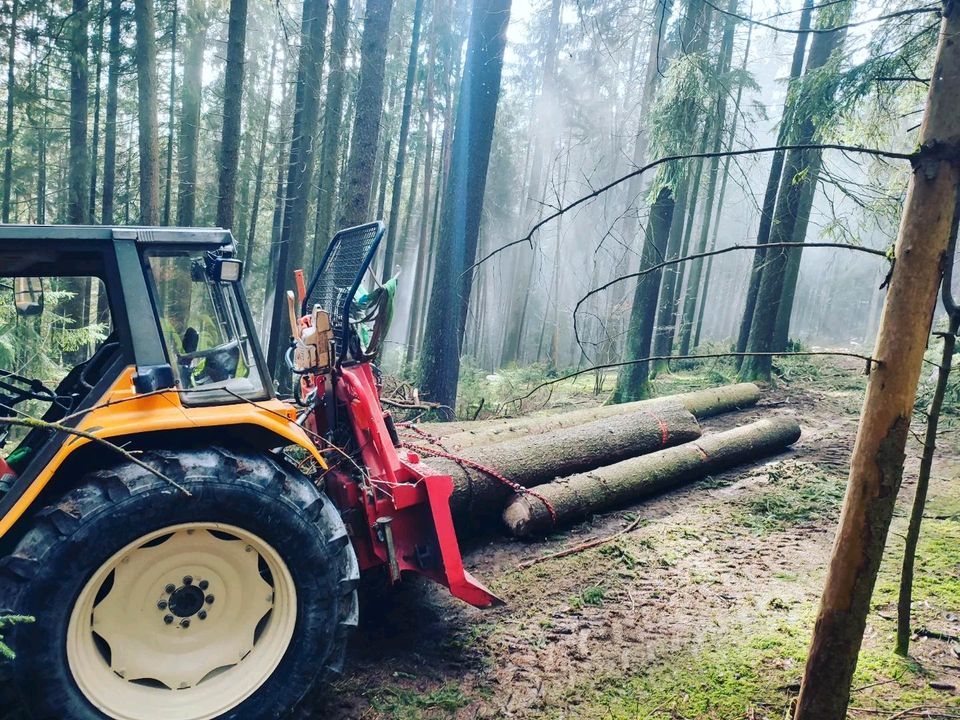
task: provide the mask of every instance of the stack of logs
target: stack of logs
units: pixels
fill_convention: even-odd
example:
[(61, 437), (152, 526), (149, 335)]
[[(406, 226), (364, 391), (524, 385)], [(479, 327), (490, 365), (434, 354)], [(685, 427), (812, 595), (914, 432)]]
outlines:
[(775, 453), (796, 442), (801, 433), (797, 422), (786, 418), (764, 419), (730, 430), (702, 436), (699, 420), (756, 405), (761, 394), (756, 385), (744, 383), (621, 405), (611, 405), (540, 417), (400, 427), (406, 447), (421, 453), (433, 471), (451, 476), (455, 486), (450, 505), (459, 529), (489, 525), (490, 518), (499, 512), (509, 533), (519, 537), (548, 533), (555, 527), (579, 521), (595, 513), (627, 506), (645, 497)]

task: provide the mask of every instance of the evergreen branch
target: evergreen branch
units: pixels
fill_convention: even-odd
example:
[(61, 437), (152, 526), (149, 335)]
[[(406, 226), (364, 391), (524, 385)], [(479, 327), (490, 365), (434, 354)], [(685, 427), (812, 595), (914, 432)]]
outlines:
[(873, 23), (905, 16), (929, 13), (941, 13), (941, 5), (932, 5), (915, 8), (909, 8), (879, 16), (874, 18), (851, 22), (827, 28), (811, 28), (802, 30), (795, 28), (787, 28), (776, 26), (721, 8), (709, 0), (702, 0), (705, 4), (721, 14), (730, 16), (738, 20), (779, 32), (793, 34), (825, 34)]
[[(21, 615), (0, 615), (0, 630), (3, 630), (13, 625), (20, 624), (27, 624), (35, 622), (35, 618), (31, 616)], [(15, 653), (3, 640), (3, 635), (0, 633), (0, 660), (6, 660), (11, 661), (15, 659)]]
[(814, 247), (855, 250), (878, 256), (890, 260), (889, 251), (869, 248), (848, 243), (818, 242), (804, 243), (782, 242), (759, 244), (738, 244), (719, 249), (668, 259), (635, 272), (616, 277), (605, 283), (591, 290), (578, 301), (573, 310), (573, 325), (574, 335), (578, 345), (582, 350), (583, 346), (579, 335), (577, 318), (579, 309), (591, 297), (623, 281), (635, 278), (640, 278), (650, 273), (668, 266), (674, 265), (693, 260), (720, 255), (739, 250), (765, 250), (771, 248), (793, 248)]
[(846, 351), (794, 351), (772, 352), (736, 352), (730, 351), (704, 354), (678, 355), (658, 355), (632, 360), (594, 365), (541, 383), (537, 385), (524, 395), (502, 402), (501, 407), (514, 403), (520, 402), (530, 397), (539, 390), (578, 376), (591, 372), (656, 361), (712, 359), (730, 357), (779, 357), (802, 356), (829, 356), (850, 357), (863, 360), (870, 366), (882, 366), (882, 361), (867, 355)]
[(617, 186), (629, 180), (667, 163), (700, 158), (736, 157), (781, 151), (834, 150), (857, 153), (897, 160), (914, 161), (919, 156), (917, 152), (907, 153), (834, 143), (786, 144), (757, 148), (673, 155), (661, 157), (650, 162), (597, 188), (566, 205), (560, 205), (550, 214), (544, 217), (532, 226), (525, 236), (507, 243), (493, 250), (464, 270), (461, 276), (471, 273), (478, 267), (502, 252), (517, 245), (527, 244), (533, 247), (532, 238), (541, 228), (577, 207), (590, 201)]
[(44, 421), (28, 417), (13, 418), (5, 417), (0, 418), (0, 425), (4, 424), (35, 429), (51, 430), (77, 436), (105, 446), (117, 453), (126, 459), (160, 478), (188, 496), (192, 496), (192, 493), (176, 481), (160, 471), (144, 462), (127, 450), (93, 433), (66, 426), (60, 423)]

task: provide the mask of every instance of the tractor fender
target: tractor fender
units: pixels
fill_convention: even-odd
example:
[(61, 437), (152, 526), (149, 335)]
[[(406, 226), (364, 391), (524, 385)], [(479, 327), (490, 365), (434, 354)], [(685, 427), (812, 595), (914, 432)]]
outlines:
[[(201, 406), (184, 405), (178, 391), (138, 394), (133, 385), (134, 367), (125, 369), (100, 401), (76, 425), (75, 430), (126, 447), (156, 446), (157, 442), (167, 444), (170, 437), (175, 435), (177, 443), (191, 445), (221, 443), (230, 438), (245, 446), (264, 450), (285, 445), (297, 445), (310, 454), (324, 470), (327, 466), (321, 454), (306, 432), (296, 421), (296, 408), (276, 399)], [(96, 454), (95, 463), (105, 464), (113, 450), (88, 437), (73, 433), (67, 437), (50, 460), (26, 487), (20, 487), (20, 497), (0, 519), (0, 539), (4, 538), (18, 520), (34, 507), (46, 488), (55, 484), (61, 493), (69, 489), (63, 485), (62, 470), (75, 464), (70, 460), (84, 455), (84, 466), (89, 467), (91, 454)]]

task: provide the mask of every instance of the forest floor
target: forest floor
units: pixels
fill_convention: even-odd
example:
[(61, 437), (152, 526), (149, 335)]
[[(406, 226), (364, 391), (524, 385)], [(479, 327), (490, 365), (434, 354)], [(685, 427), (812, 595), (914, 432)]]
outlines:
[[(804, 429), (794, 449), (761, 463), (741, 467), (534, 543), (490, 537), (466, 544), (467, 568), (507, 602), (503, 607), (482, 612), (451, 599), (441, 588), (415, 580), (389, 592), (368, 591), (359, 631), (353, 638), (344, 676), (304, 708), (301, 718), (348, 719), (491, 718), (544, 719), (784, 718), (796, 693), (840, 507), (865, 381), (856, 362), (820, 361), (794, 364), (754, 409), (707, 420), (704, 432), (724, 429), (773, 414), (795, 417)], [(875, 595), (855, 682), (850, 719), (960, 718), (960, 537), (960, 445), (953, 430), (941, 440), (918, 557), (915, 587), (915, 628), (934, 635), (914, 638), (910, 660), (894, 656), (895, 606), (904, 531), (917, 469), (920, 443), (911, 439), (904, 484)], [(607, 545), (518, 570), (517, 563), (623, 529), (639, 516), (640, 526)], [(661, 393), (717, 381), (694, 373), (676, 373), (662, 382)]]

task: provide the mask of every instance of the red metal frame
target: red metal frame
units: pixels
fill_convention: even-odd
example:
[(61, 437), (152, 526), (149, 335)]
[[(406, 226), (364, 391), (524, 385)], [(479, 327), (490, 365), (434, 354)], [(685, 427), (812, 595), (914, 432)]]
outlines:
[(402, 572), (418, 572), (449, 588), (452, 595), (478, 607), (488, 607), (502, 602), (464, 569), (449, 505), (453, 484), (450, 477), (436, 474), (415, 453), (398, 450), (393, 443), (370, 364), (364, 363), (334, 370), (335, 396), (347, 410), (362, 462), (361, 472), (350, 472), (337, 463), (326, 473), (326, 491), (344, 516), (362, 570), (386, 565), (393, 581), (398, 581)]

